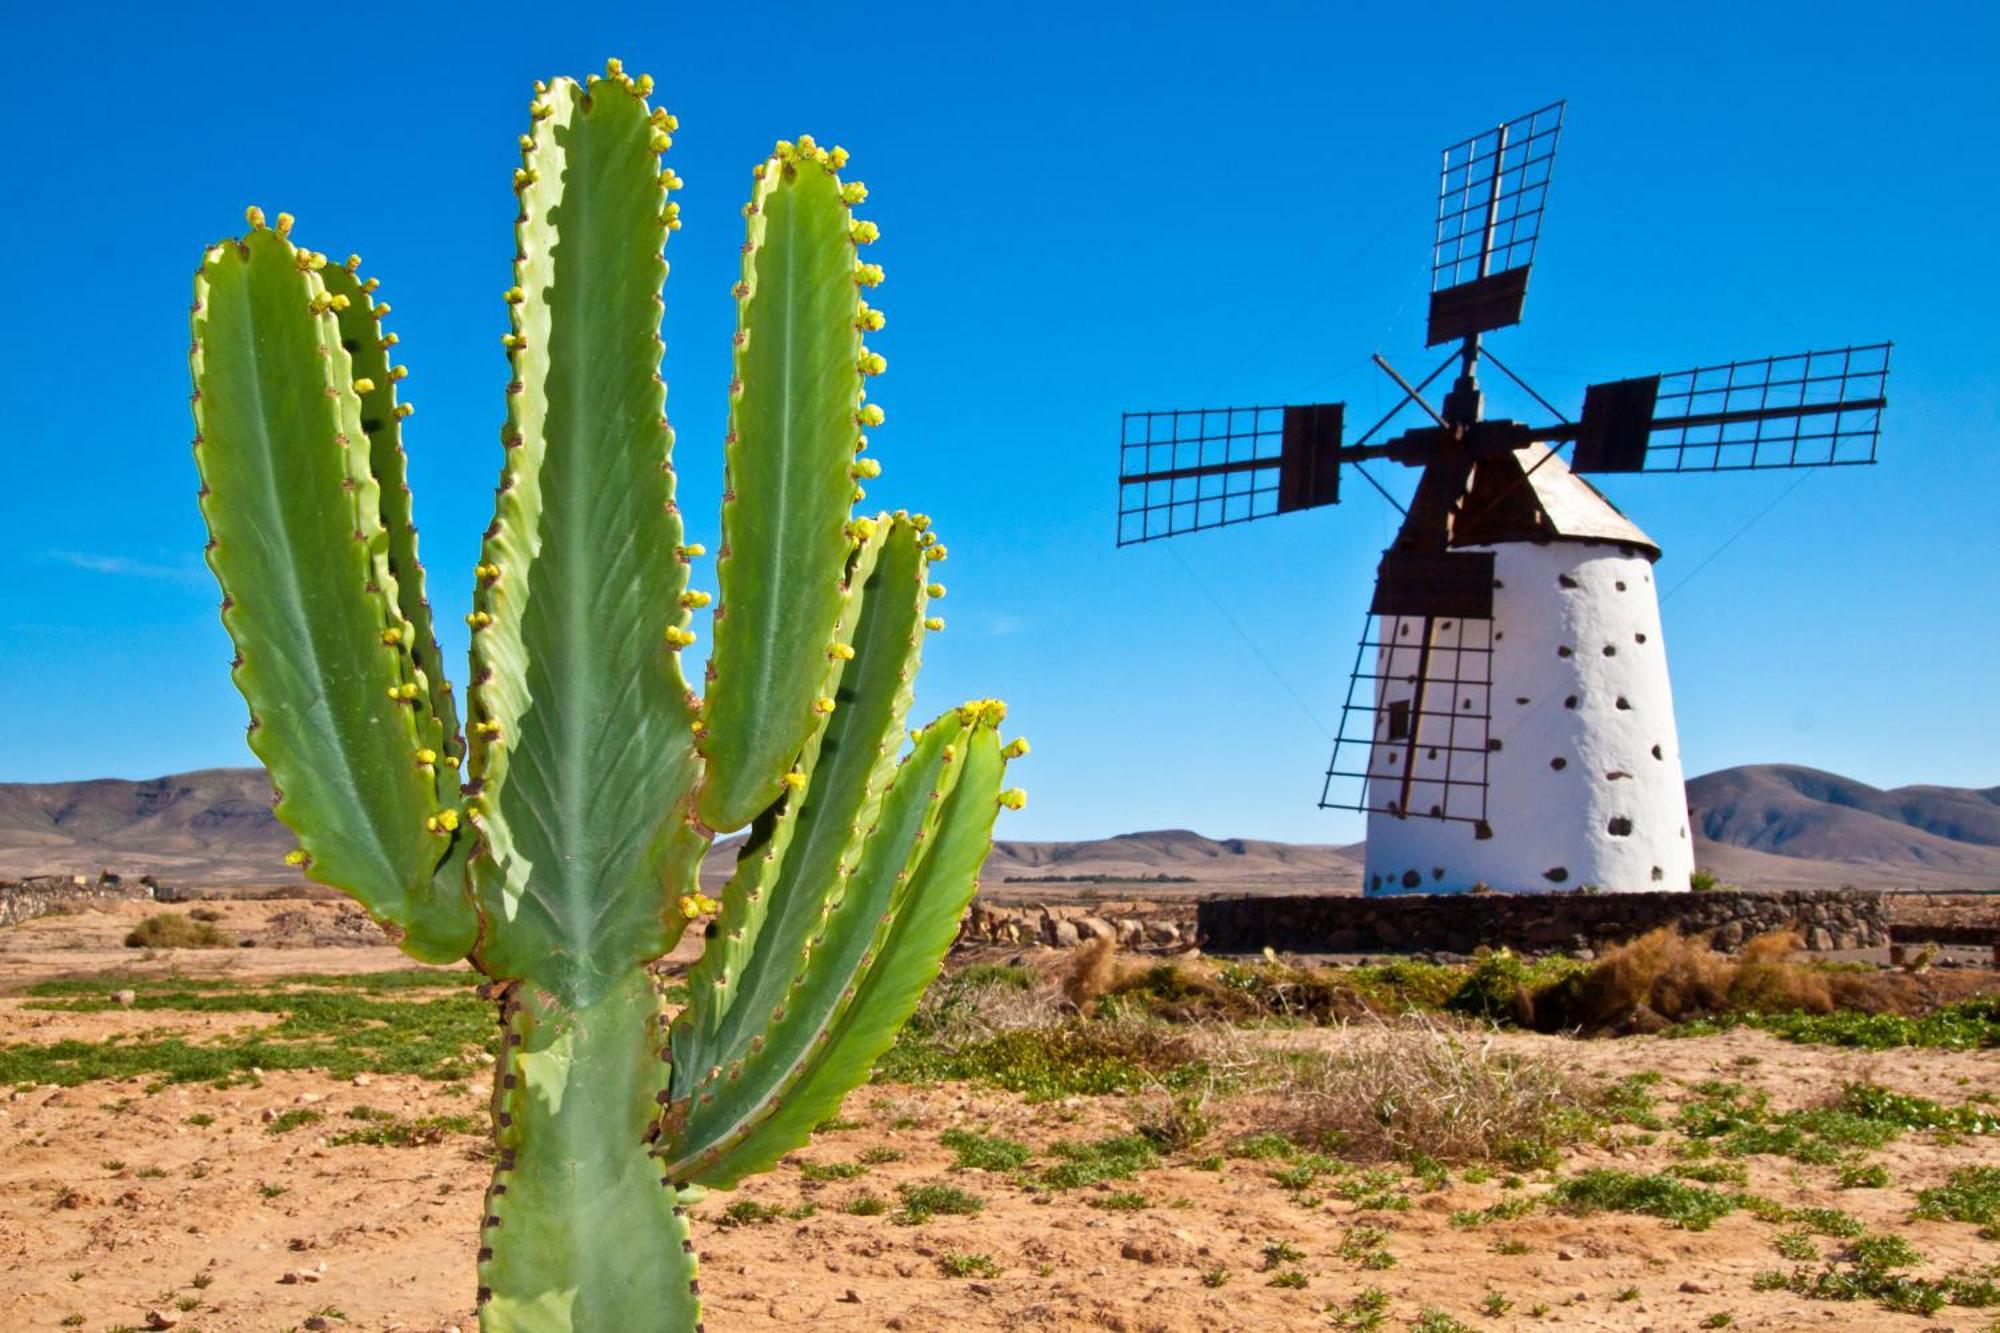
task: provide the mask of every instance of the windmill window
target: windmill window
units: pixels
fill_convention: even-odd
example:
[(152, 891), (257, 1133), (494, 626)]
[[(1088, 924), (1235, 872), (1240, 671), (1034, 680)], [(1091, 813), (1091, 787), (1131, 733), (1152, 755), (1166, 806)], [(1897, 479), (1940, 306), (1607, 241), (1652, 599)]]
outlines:
[(1515, 701), (1518, 705), (1525, 706), (1530, 703), (1529, 697), (1523, 696), (1517, 696)]
[(1621, 592), (1627, 590), (1627, 585), (1623, 580), (1615, 581), (1615, 589)]
[(1604, 656), (1609, 657), (1615, 656), (1617, 652), (1616, 646), (1612, 644), (1605, 644), (1602, 650)]
[(1550, 761), (1550, 767), (1554, 770), (1559, 771), (1565, 768), (1567, 762), (1565, 758), (1561, 756), (1555, 756)]
[(1632, 776), (1630, 773), (1622, 770), (1610, 770), (1605, 773), (1606, 780), (1612, 781), (1628, 779)]
[(1664, 880), (1664, 873), (1662, 867), (1658, 866), (1651, 867), (1651, 879), (1655, 882), (1660, 882)]
[(1388, 739), (1395, 741), (1407, 740), (1411, 733), (1411, 700), (1391, 700), (1388, 706), (1387, 722), (1388, 728)]
[(1502, 740), (1496, 736), (1488, 740), (1487, 747), (1490, 752), (1499, 752), (1502, 748)]
[(1574, 710), (1578, 707), (1579, 699), (1577, 695), (1570, 695), (1565, 698), (1564, 705), (1566, 709)]
[(1620, 837), (1630, 836), (1633, 830), (1633, 822), (1629, 817), (1618, 816), (1610, 819), (1607, 826), (1607, 831), (1611, 836)]
[(1651, 749), (1652, 756), (1657, 760), (1663, 760), (1664, 756), (1662, 746), (1658, 744), (1654, 744)]
[(1632, 708), (1629, 702), (1624, 696), (1619, 696), (1615, 702), (1615, 709), (1622, 711), (1628, 711)]
[(1647, 642), (1647, 635), (1642, 631), (1640, 632), (1635, 632), (1634, 638), (1636, 643), (1643, 644)]
[(1567, 658), (1573, 655), (1573, 651), (1568, 645), (1560, 645), (1557, 650), (1558, 658)]
[(1419, 872), (1413, 868), (1405, 872), (1401, 879), (1402, 885), (1407, 888), (1415, 888), (1421, 886), (1422, 878)]
[(1544, 872), (1544, 877), (1554, 883), (1562, 883), (1568, 879), (1567, 868), (1558, 866)]
[(1558, 576), (1559, 587), (1572, 589), (1579, 586), (1577, 580), (1568, 574), (1565, 573)]

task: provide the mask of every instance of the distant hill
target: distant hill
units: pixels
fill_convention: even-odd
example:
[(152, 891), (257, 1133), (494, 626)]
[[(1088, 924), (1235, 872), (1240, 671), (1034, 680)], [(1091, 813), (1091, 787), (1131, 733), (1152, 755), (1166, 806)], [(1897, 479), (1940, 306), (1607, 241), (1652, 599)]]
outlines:
[[(1958, 889), (2000, 887), (2000, 790), (1913, 786), (1884, 791), (1835, 775), (1795, 766), (1755, 765), (1707, 774), (1688, 783), (1699, 863), (1730, 882), (1778, 887), (1824, 885)], [(46, 784), (0, 784), (0, 875), (91, 872), (105, 867), (195, 884), (236, 885), (294, 883), (299, 877), (281, 862), (293, 839), (270, 815), (270, 788), (260, 769), (209, 769), (142, 781), (108, 779)], [(1151, 881), (1164, 893), (1233, 889), (1358, 891), (1361, 847), (1210, 838), (1188, 830), (1158, 830), (1076, 842), (997, 842), (983, 879), (989, 890), (1015, 897), (1077, 883)], [(727, 872), (727, 843), (708, 862), (711, 880)]]
[(2000, 787), (1968, 789), (1922, 785), (1883, 790), (1827, 772), (1791, 765), (1750, 765), (1706, 774), (1687, 783), (1700, 863), (1722, 877), (1738, 882), (1783, 884), (1844, 883), (1957, 888), (2000, 888)]

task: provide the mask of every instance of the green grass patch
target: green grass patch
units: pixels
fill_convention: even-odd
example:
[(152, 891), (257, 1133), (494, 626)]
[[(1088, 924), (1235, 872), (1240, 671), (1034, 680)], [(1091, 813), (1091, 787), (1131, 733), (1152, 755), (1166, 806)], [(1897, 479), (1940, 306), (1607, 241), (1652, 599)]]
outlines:
[(1598, 1167), (1560, 1181), (1547, 1198), (1555, 1206), (1580, 1215), (1606, 1211), (1641, 1214), (1657, 1217), (1676, 1227), (1693, 1231), (1706, 1230), (1714, 1221), (1739, 1207), (1740, 1197), (1688, 1183), (1663, 1174), (1644, 1174)]
[(1982, 1236), (2000, 1240), (2000, 1166), (1969, 1166), (1953, 1170), (1946, 1185), (1919, 1191), (1914, 1215), (1919, 1218), (1965, 1222), (1982, 1226)]
[(1678, 1024), (1664, 1035), (1682, 1037), (1709, 1035), (1740, 1025), (1760, 1028), (1786, 1040), (1872, 1050), (1913, 1047), (1967, 1050), (2000, 1047), (2000, 996), (1980, 996), (1946, 1005), (1916, 1017), (1843, 1011), (1826, 1014), (1786, 1013), (1733, 1015)]
[[(71, 1087), (97, 1079), (152, 1078), (164, 1083), (207, 1081), (225, 1085), (254, 1078), (253, 1071), (318, 1069), (343, 1080), (357, 1074), (410, 1074), (443, 1081), (469, 1078), (476, 1070), (476, 1052), (493, 1048), (492, 1007), (461, 982), (472, 973), (413, 970), (353, 977), (293, 976), (252, 987), (235, 981), (103, 976), (41, 983), (29, 989), (28, 1007), (69, 1012), (100, 1012), (119, 1007), (110, 994), (124, 988), (137, 993), (132, 1008), (149, 1012), (272, 1015), (276, 1021), (253, 1030), (202, 1040), (181, 1036), (115, 1035), (103, 1040), (0, 1044), (0, 1083), (53, 1083)], [(433, 997), (409, 994), (420, 986), (449, 990)]]
[(897, 1187), (903, 1203), (892, 1219), (902, 1225), (920, 1225), (937, 1215), (974, 1216), (984, 1209), (984, 1198), (949, 1184), (931, 1183), (927, 1184), (905, 1184)]
[(938, 1257), (938, 1266), (946, 1277), (959, 1278), (979, 1277), (988, 1278), (998, 1277), (1003, 1270), (989, 1255), (975, 1252), (947, 1251)]
[(272, 1135), (281, 1135), (302, 1127), (322, 1121), (325, 1117), (322, 1112), (308, 1108), (293, 1108), (278, 1114), (265, 1125), (265, 1133)]
[(962, 1045), (949, 1044), (913, 1026), (906, 1027), (876, 1066), (875, 1081), (917, 1084), (964, 1081), (998, 1087), (1037, 1102), (1082, 1095), (1099, 1096), (1132, 1093), (1159, 1082), (1173, 1090), (1198, 1083), (1206, 1070), (1197, 1062), (1143, 1061), (1117, 1049), (1087, 1023), (1080, 1022), (1056, 1027), (1018, 1029)]
[(1025, 1144), (1004, 1137), (988, 1136), (961, 1129), (951, 1129), (940, 1135), (940, 1144), (954, 1153), (956, 1168), (1002, 1172), (1015, 1170), (1024, 1165), (1032, 1155), (1031, 1149)]
[(1130, 1179), (1139, 1171), (1153, 1167), (1158, 1161), (1158, 1148), (1148, 1139), (1136, 1133), (1086, 1142), (1063, 1141), (1052, 1145), (1051, 1153), (1063, 1160), (1031, 1175), (1028, 1183), (1048, 1190), (1067, 1190), (1087, 1187), (1108, 1181)]
[(482, 1135), (486, 1130), (486, 1118), (464, 1115), (440, 1114), (409, 1118), (378, 1112), (365, 1116), (355, 1116), (353, 1112), (373, 1109), (357, 1106), (348, 1115), (363, 1122), (362, 1127), (338, 1132), (329, 1137), (329, 1146), (376, 1146), (402, 1148), (434, 1146), (455, 1135)]

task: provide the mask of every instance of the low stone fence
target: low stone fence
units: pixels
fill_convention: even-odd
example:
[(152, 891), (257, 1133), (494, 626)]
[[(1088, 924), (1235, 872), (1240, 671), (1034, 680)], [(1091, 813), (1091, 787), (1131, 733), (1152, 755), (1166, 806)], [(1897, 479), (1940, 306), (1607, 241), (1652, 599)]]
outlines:
[(131, 881), (108, 871), (96, 876), (34, 876), (21, 880), (0, 880), (0, 928), (46, 915), (80, 907), (126, 901), (152, 899), (160, 887), (150, 874)]
[(1724, 891), (1698, 893), (1409, 895), (1374, 898), (1332, 895), (1211, 897), (1197, 903), (1197, 930), (1203, 949), (1218, 954), (1254, 954), (1268, 947), (1289, 953), (1472, 953), (1481, 947), (1508, 947), (1518, 952), (1537, 953), (1603, 949), (1665, 926), (1676, 926), (1686, 935), (1705, 935), (1717, 948), (1732, 949), (1759, 935), (1784, 928), (1796, 931), (1807, 949), (1815, 951), (1880, 947), (1891, 941), (1884, 893), (1865, 890)]
[(1040, 944), (1058, 948), (1072, 947), (1099, 936), (1113, 938), (1121, 949), (1176, 949), (1191, 941), (1193, 933), (1192, 911), (1113, 904), (1102, 909), (1092, 906), (1006, 906), (974, 901), (960, 927), (959, 944), (1031, 945)]

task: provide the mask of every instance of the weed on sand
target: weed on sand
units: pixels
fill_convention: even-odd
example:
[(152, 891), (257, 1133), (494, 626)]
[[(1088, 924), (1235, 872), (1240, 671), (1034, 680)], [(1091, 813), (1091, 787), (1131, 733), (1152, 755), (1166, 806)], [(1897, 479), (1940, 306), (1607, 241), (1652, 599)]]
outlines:
[(464, 972), (414, 972), (427, 986), (449, 988), (439, 995), (413, 995), (412, 970), (369, 978), (296, 976), (250, 986), (237, 982), (172, 978), (134, 979), (123, 975), (43, 983), (30, 989), (29, 1007), (74, 1012), (96, 1012), (118, 1007), (113, 992), (131, 988), (134, 1009), (157, 1012), (267, 1014), (278, 1020), (266, 1026), (205, 1040), (176, 1036), (115, 1036), (99, 1041), (0, 1044), (0, 1083), (42, 1082), (73, 1086), (90, 1080), (152, 1076), (169, 1083), (209, 1081), (221, 1084), (252, 1079), (258, 1070), (322, 1069), (337, 1079), (362, 1074), (410, 1074), (437, 1080), (465, 1079), (473, 1073), (478, 1051), (492, 1049), (492, 1007), (461, 982)]

